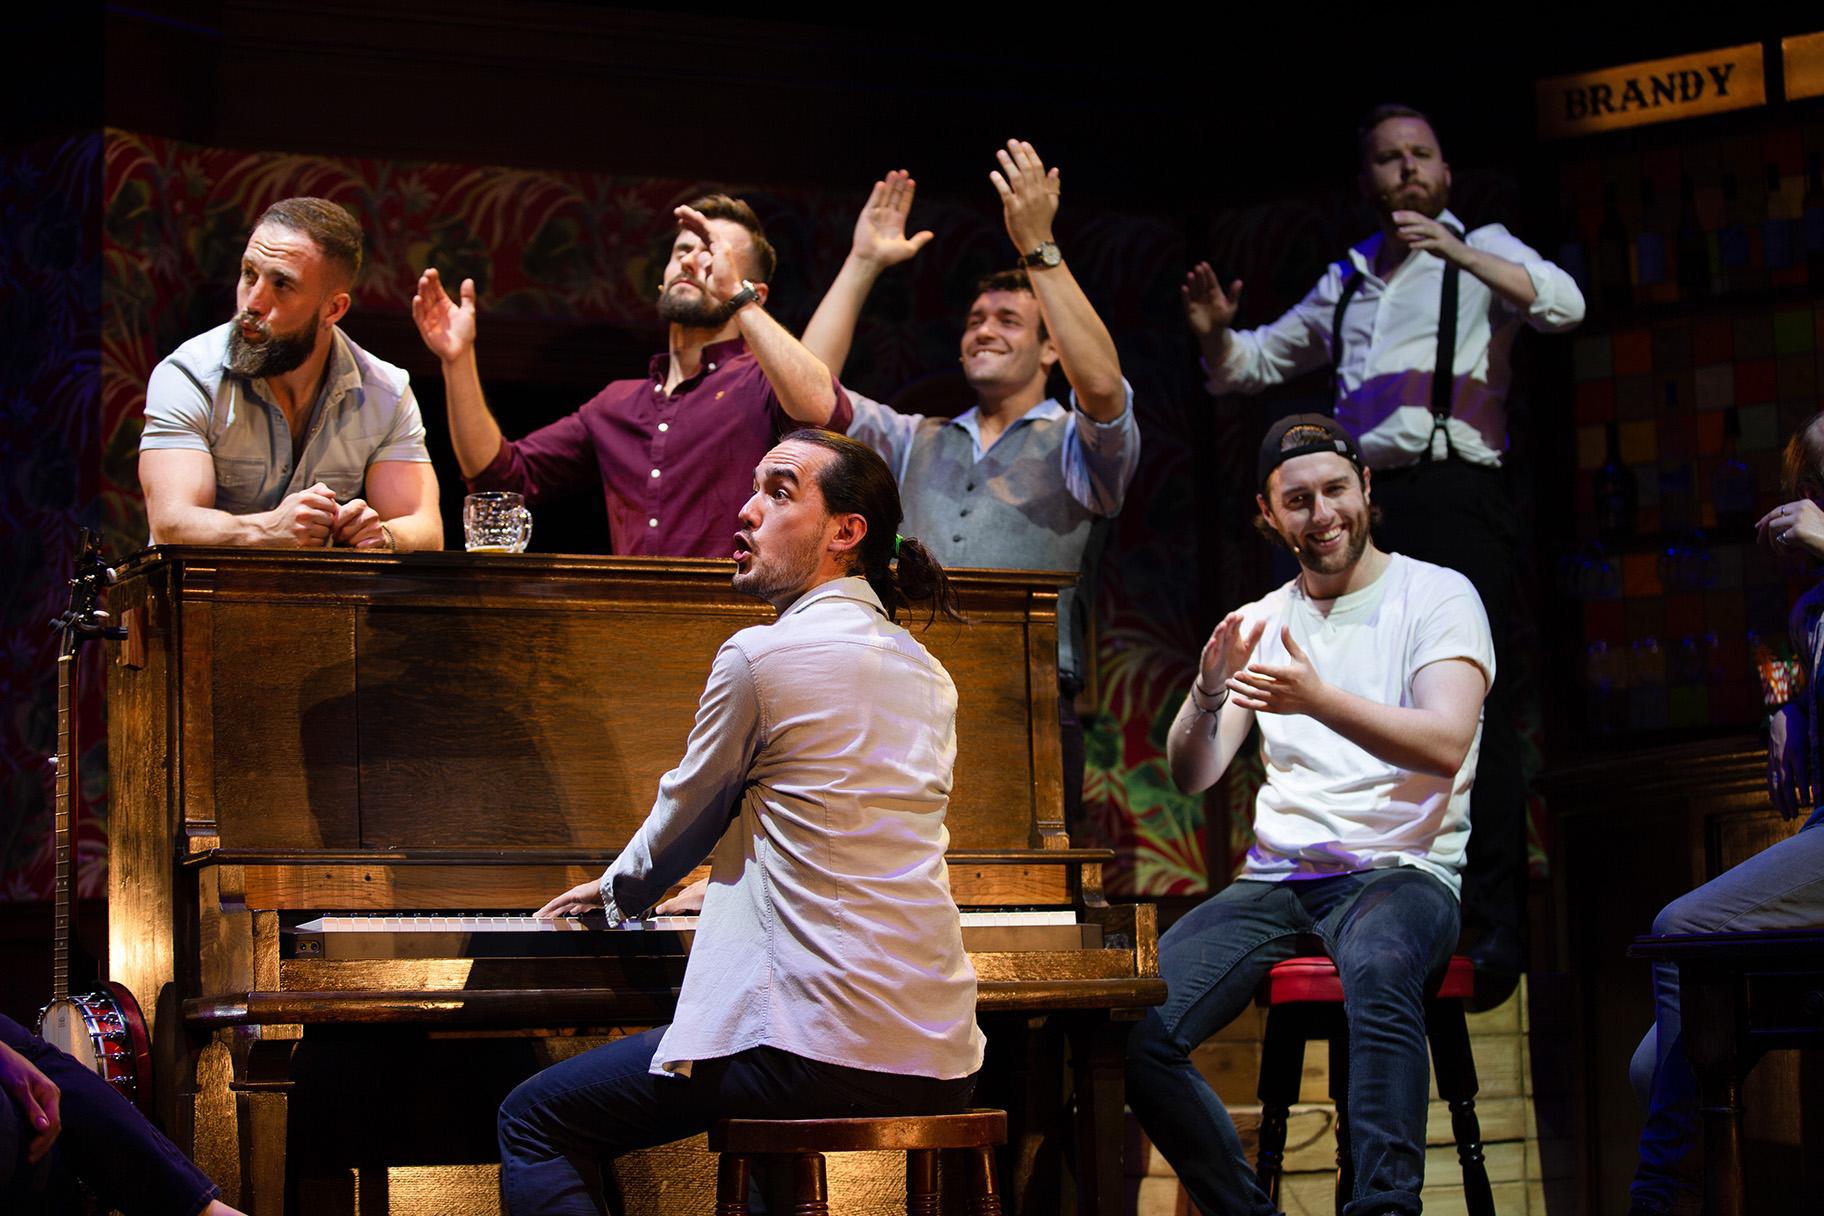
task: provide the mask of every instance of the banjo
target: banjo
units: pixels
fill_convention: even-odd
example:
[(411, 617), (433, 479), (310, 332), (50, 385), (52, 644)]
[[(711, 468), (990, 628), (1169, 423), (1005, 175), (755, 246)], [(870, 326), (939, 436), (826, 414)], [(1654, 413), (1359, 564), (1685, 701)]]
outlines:
[(72, 860), (76, 778), (77, 733), (76, 670), (81, 643), (100, 637), (121, 639), (127, 631), (108, 624), (109, 615), (100, 605), (102, 593), (116, 575), (103, 562), (95, 536), (83, 529), (68, 610), (51, 624), (61, 635), (58, 659), (58, 746), (55, 802), (56, 886), (53, 997), (39, 1013), (38, 1034), (91, 1069), (144, 1111), (151, 1101), (149, 1037), (138, 1004), (125, 986), (111, 982), (89, 995), (72, 996), (69, 991), (69, 963), (73, 897)]

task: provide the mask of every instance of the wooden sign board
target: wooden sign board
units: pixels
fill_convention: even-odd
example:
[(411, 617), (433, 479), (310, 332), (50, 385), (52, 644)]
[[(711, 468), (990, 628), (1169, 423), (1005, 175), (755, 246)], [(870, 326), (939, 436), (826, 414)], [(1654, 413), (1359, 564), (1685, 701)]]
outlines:
[(1781, 44), (1785, 90), (1785, 96), (1790, 99), (1824, 96), (1824, 32), (1783, 38)]
[(1766, 99), (1762, 46), (1752, 44), (1550, 78), (1536, 83), (1536, 106), (1539, 134), (1544, 139), (1566, 138), (1763, 105)]

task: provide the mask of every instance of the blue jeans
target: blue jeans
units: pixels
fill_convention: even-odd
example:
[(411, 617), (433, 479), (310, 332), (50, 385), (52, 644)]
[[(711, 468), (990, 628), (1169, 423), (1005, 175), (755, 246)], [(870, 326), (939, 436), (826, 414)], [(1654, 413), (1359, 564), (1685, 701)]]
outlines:
[(1441, 973), (1458, 938), (1458, 900), (1439, 879), (1416, 869), (1403, 867), (1286, 882), (1237, 881), (1188, 914), (1159, 941), (1160, 967), (1169, 989), (1166, 1004), (1149, 1011), (1130, 1037), (1127, 1060), (1128, 1102), (1201, 1211), (1226, 1216), (1268, 1216), (1276, 1210), (1255, 1177), (1227, 1111), (1191, 1062), (1190, 1052), (1244, 1011), (1270, 967), (1294, 955), (1299, 935), (1317, 936), (1337, 965), (1344, 990), (1350, 1064), (1347, 1112), (1356, 1186), (1344, 1216), (1419, 1212), (1430, 1085), (1423, 1002), (1428, 979)]
[(34, 1129), (25, 1123), (11, 1097), (0, 1093), (0, 1210), (20, 1216), (76, 1210), (73, 1179), (79, 1179), (109, 1207), (129, 1213), (153, 1213), (191, 1216), (204, 1210), (220, 1193), (213, 1183), (106, 1081), (71, 1057), (10, 1019), (0, 1015), (0, 1040), (21, 1054), (59, 1088), (62, 1129), (49, 1158), (33, 1168), (24, 1159)]
[[(1633, 1206), (1646, 1212), (1696, 1211), (1701, 1204), (1701, 1163), (1695, 1150), (1699, 1128), (1696, 1078), (1682, 1047), (1678, 967), (1670, 963), (1652, 967), (1656, 1001), (1655, 1022), (1640, 1044), (1630, 1064), (1630, 1077), (1647, 1113), (1640, 1140), (1637, 1169), (1630, 1191)], [(1798, 834), (1772, 846), (1667, 905), (1654, 920), (1654, 934), (1733, 932), (1824, 926), (1824, 808), (1820, 806)]]
[(655, 1076), (648, 1071), (665, 1027), (660, 1027), (607, 1044), (549, 1067), (518, 1086), (503, 1103), (498, 1120), (503, 1207), (515, 1215), (620, 1212), (621, 1198), (604, 1161), (633, 1150), (670, 1142), (703, 1132), (721, 1118), (823, 1118), (955, 1113), (968, 1107), (976, 1077), (948, 1080), (859, 1069), (816, 1061), (769, 1047), (756, 1047), (727, 1057), (694, 1062), (691, 1077)]

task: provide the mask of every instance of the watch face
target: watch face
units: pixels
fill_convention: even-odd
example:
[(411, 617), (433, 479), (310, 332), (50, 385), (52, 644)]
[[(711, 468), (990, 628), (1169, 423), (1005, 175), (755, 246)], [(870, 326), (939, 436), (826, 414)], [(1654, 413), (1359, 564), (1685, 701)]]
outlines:
[(1042, 242), (1025, 260), (1029, 264), (1036, 264), (1048, 267), (1055, 267), (1061, 263), (1061, 254), (1058, 246), (1053, 242)]

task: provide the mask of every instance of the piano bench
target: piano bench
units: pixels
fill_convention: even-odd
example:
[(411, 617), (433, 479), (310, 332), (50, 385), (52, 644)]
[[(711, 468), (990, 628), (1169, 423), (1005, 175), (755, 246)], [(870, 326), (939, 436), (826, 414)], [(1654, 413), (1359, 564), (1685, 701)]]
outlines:
[(995, 1183), (992, 1148), (1006, 1141), (1006, 1113), (1000, 1110), (977, 1109), (951, 1115), (805, 1120), (722, 1120), (709, 1132), (709, 1148), (719, 1154), (716, 1216), (746, 1216), (749, 1164), (758, 1157), (790, 1158), (793, 1190), (791, 1212), (799, 1216), (829, 1216), (824, 1152), (903, 1151), (907, 1154), (907, 1216), (938, 1216), (938, 1153), (944, 1150), (967, 1150), (971, 1207), (976, 1216), (1000, 1216), (1002, 1209)]
[[(1336, 1211), (1340, 1213), (1353, 1192), (1353, 1170), (1346, 1113), (1348, 1085), (1348, 1038), (1341, 982), (1332, 959), (1320, 955), (1293, 957), (1273, 966), (1257, 992), (1256, 1003), (1268, 1009), (1258, 1090), (1262, 1105), (1256, 1173), (1268, 1196), (1278, 1204), (1289, 1108), (1298, 1098), (1307, 1041), (1326, 1040), (1330, 1053), (1329, 1092), (1336, 1109), (1337, 1161)], [(1463, 1004), (1473, 993), (1473, 965), (1466, 956), (1455, 955), (1427, 998), (1425, 1018), (1438, 1091), (1448, 1104), (1464, 1181), (1466, 1209), (1471, 1216), (1496, 1216), (1473, 1102), (1478, 1086)]]

